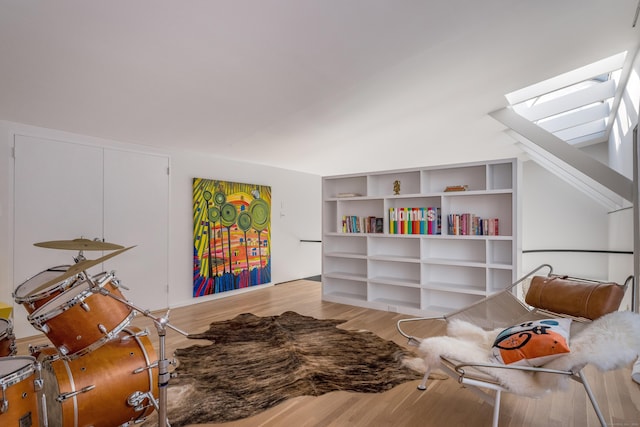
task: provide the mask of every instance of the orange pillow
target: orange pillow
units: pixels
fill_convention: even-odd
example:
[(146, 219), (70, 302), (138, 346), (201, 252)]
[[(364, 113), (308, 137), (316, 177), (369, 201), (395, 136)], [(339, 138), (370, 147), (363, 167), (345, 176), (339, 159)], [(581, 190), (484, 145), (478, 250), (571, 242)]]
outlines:
[(497, 336), (492, 348), (492, 352), (497, 361), (504, 364), (525, 365), (538, 367), (562, 355), (570, 352), (569, 345), (569, 339), (571, 319), (548, 319), (524, 322), (504, 330)]

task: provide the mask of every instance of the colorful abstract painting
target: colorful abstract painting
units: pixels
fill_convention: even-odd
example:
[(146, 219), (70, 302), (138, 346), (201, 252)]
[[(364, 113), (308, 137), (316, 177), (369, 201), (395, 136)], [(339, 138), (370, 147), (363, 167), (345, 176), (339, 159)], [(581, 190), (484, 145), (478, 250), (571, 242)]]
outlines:
[(193, 297), (199, 297), (267, 283), (271, 281), (270, 248), (271, 187), (259, 185), (194, 178), (193, 183), (194, 247)]

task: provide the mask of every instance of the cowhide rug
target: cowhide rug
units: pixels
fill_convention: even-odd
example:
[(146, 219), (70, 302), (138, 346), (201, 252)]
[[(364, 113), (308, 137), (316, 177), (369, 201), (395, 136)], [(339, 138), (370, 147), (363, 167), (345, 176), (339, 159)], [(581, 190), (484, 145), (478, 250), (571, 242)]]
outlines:
[[(242, 314), (231, 320), (212, 323), (206, 333), (189, 335), (189, 338), (210, 340), (212, 344), (204, 346), (197, 345), (177, 350), (175, 354), (179, 364), (176, 369), (177, 377), (171, 379), (168, 389), (167, 416), (172, 427), (203, 423), (225, 422), (251, 416), (296, 396), (315, 396), (338, 390), (372, 393), (388, 390), (401, 383), (422, 378), (422, 374), (403, 366), (402, 359), (416, 356), (391, 341), (386, 341), (368, 331), (350, 331), (337, 328), (345, 320), (320, 320), (288, 311), (279, 316), (259, 317), (252, 314)], [(147, 419), (144, 425), (152, 425), (158, 421), (154, 416)]]

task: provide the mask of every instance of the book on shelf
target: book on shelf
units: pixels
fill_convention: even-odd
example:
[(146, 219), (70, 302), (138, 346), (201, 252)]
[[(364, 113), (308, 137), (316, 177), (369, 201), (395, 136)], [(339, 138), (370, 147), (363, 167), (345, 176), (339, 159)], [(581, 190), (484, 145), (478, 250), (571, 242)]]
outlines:
[(468, 185), (464, 184), (465, 185), (454, 185), (446, 186), (444, 190), (444, 192), (448, 192), (467, 191), (468, 189)]
[(432, 235), (441, 234), (440, 219), (441, 215), (439, 207), (399, 207), (399, 208), (389, 208), (389, 234), (430, 234)]
[(383, 223), (384, 219), (379, 217), (371, 216), (362, 217), (360, 216), (345, 215), (342, 217), (341, 230), (342, 233), (383, 233)]
[(450, 235), (499, 235), (499, 222), (498, 218), (483, 218), (471, 213), (465, 213), (461, 214), (451, 214), (447, 215), (447, 233)]

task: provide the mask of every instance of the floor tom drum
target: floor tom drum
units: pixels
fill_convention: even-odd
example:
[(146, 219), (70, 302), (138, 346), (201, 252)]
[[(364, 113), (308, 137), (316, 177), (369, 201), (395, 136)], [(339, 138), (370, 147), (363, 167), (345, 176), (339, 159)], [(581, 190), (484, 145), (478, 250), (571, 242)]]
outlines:
[(138, 424), (153, 412), (157, 403), (158, 389), (158, 373), (156, 353), (148, 336), (148, 332), (135, 327), (129, 327), (118, 333), (117, 337), (98, 349), (82, 357), (71, 360), (63, 358), (53, 347), (39, 349), (37, 356), (42, 365), (47, 412), (47, 418), (50, 426), (78, 427), (83, 426), (108, 427)]

